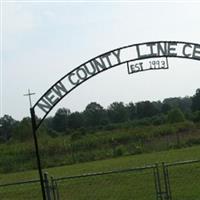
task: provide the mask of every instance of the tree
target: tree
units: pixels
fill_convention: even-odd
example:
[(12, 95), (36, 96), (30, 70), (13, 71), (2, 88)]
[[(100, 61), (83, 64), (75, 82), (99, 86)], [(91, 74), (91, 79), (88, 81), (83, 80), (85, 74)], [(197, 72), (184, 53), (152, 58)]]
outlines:
[(184, 113), (186, 113), (191, 112), (192, 102), (192, 98), (187, 96), (186, 97), (180, 98), (179, 107)]
[(200, 111), (197, 111), (193, 113), (193, 121), (196, 122), (200, 122)]
[(162, 113), (167, 114), (171, 109), (171, 108), (170, 104), (166, 103), (164, 103), (163, 102), (162, 107), (161, 109)]
[(63, 132), (67, 130), (68, 126), (68, 117), (69, 117), (71, 112), (70, 111), (70, 110), (65, 108), (62, 108), (58, 109), (55, 115), (52, 120), (52, 125), (53, 129), (59, 132)]
[(124, 122), (124, 121), (128, 120), (128, 115), (127, 108), (125, 107), (123, 102), (115, 102), (111, 104), (108, 108), (108, 115), (111, 122), (116, 123)]
[(127, 106), (128, 118), (131, 120), (135, 119), (137, 115), (136, 111), (136, 107), (134, 103), (132, 102), (130, 102)]
[(175, 108), (179, 107), (180, 98), (176, 97), (172, 97), (164, 99), (163, 104), (168, 104), (171, 108)]
[(69, 128), (75, 129), (79, 128), (83, 126), (83, 119), (82, 114), (78, 112), (75, 112), (71, 114), (68, 118), (68, 124)]
[(13, 138), (21, 141), (25, 141), (26, 140), (32, 138), (32, 130), (31, 119), (30, 117), (26, 117), (22, 119), (17, 125), (13, 135)]
[(0, 138), (4, 141), (8, 141), (11, 137), (13, 133), (13, 130), (17, 122), (10, 116), (9, 115), (5, 115), (1, 118), (0, 119)]
[(95, 102), (91, 102), (91, 103), (87, 105), (83, 113), (85, 125), (88, 126), (97, 126), (102, 124), (106, 116), (105, 111), (101, 105)]
[(196, 94), (192, 97), (192, 111), (200, 111), (200, 88), (196, 90)]
[(155, 110), (156, 108), (156, 114), (160, 114), (162, 110), (162, 105), (164, 105), (160, 102), (162, 101), (154, 101), (150, 103), (153, 104), (154, 108)]
[(172, 108), (179, 108), (185, 113), (190, 112), (191, 110), (192, 101), (191, 98), (186, 96), (186, 97), (181, 98), (181, 97), (168, 98), (164, 99), (163, 103), (164, 105), (168, 105)]
[(168, 114), (168, 121), (171, 123), (183, 122), (185, 119), (185, 117), (182, 111), (178, 108), (173, 108), (175, 109), (170, 110)]
[(53, 129), (53, 117), (51, 116), (49, 117), (48, 117), (45, 119), (43, 123), (45, 127), (49, 129)]
[(149, 101), (144, 101), (136, 103), (137, 115), (139, 118), (150, 117), (151, 117), (159, 113), (159, 111), (154, 104)]

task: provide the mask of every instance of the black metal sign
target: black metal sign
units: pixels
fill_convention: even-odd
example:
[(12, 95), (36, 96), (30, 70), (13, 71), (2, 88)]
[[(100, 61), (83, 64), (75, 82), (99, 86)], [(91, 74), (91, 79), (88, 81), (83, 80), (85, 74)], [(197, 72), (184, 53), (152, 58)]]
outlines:
[(129, 74), (131, 74), (144, 71), (152, 70), (169, 69), (169, 66), (167, 56), (166, 58), (146, 59), (142, 60), (135, 62), (137, 61), (131, 61), (127, 62), (128, 75)]
[[(152, 42), (136, 44), (131, 45), (123, 47), (107, 52), (96, 57), (84, 63), (71, 71), (64, 76), (48, 89), (40, 99), (36, 103), (33, 108), (37, 116), (38, 112), (42, 118), (36, 123), (36, 128), (38, 128), (43, 120), (52, 109), (62, 98), (68, 94), (74, 89), (81, 84), (92, 77), (102, 72), (125, 63), (127, 63), (128, 69), (128, 73), (130, 74), (142, 71), (151, 70), (164, 69), (168, 69), (168, 62), (167, 57), (173, 57), (186, 58), (191, 59), (200, 60), (200, 44), (174, 41), (158, 41), (156, 42)], [(148, 59), (148, 61), (145, 65), (144, 60)]]
[[(128, 73), (131, 74), (144, 71), (152, 70), (169, 69), (168, 61), (168, 57), (175, 57), (192, 59), (196, 60), (200, 60), (200, 44), (175, 41), (158, 41), (156, 42), (152, 42), (136, 44), (131, 45), (122, 47), (105, 53), (98, 56), (84, 63), (71, 71), (64, 76), (48, 89), (30, 110), (31, 113), (32, 125), (37, 161), (38, 170), (40, 178), (41, 187), (43, 198), (45, 200), (49, 197), (47, 195), (46, 197), (44, 181), (40, 159), (38, 147), (37, 136), (36, 132), (42, 122), (48, 114), (58, 102), (73, 90), (84, 82), (96, 75), (102, 72), (117, 66), (127, 63)], [(36, 122), (36, 116), (39, 111), (43, 117)]]
[(38, 111), (42, 117), (41, 121), (38, 122), (36, 126), (38, 128), (45, 117), (60, 100), (78, 86), (87, 80), (96, 75), (102, 72), (122, 64), (127, 63), (128, 67), (128, 72), (129, 74), (137, 72), (149, 70), (164, 69), (168, 69), (168, 64), (167, 59), (158, 59), (149, 61), (148, 66), (144, 66), (144, 62), (134, 62), (136, 61), (143, 60), (149, 58), (177, 57), (182, 58), (187, 58), (191, 59), (200, 60), (200, 45), (198, 44), (182, 42), (174, 41), (159, 41), (157, 42), (152, 42), (136, 44), (123, 47), (107, 52), (96, 57), (84, 63), (71, 71), (59, 80), (45, 92), (45, 93), (37, 102), (33, 107), (37, 115)]

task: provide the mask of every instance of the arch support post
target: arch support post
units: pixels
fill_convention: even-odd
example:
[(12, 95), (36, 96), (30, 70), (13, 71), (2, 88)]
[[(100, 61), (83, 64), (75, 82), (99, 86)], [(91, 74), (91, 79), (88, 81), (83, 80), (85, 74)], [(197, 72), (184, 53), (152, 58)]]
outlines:
[(31, 118), (32, 126), (32, 130), (34, 142), (35, 148), (35, 152), (37, 160), (37, 165), (40, 181), (41, 188), (43, 200), (46, 200), (46, 196), (45, 191), (44, 182), (42, 170), (40, 158), (38, 144), (36, 132), (37, 130), (36, 123), (36, 119), (35, 115), (34, 108), (30, 108)]

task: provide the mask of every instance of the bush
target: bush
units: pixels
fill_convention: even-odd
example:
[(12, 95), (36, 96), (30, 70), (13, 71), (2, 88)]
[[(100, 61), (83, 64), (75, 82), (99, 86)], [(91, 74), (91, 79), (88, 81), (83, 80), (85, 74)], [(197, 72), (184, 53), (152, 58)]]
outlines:
[(160, 125), (166, 123), (167, 119), (168, 118), (164, 115), (158, 115), (160, 116), (156, 116), (152, 117), (152, 124), (155, 125)]
[(193, 130), (195, 127), (194, 123), (189, 121), (184, 121), (186, 122), (183, 122), (175, 124), (175, 126), (178, 132), (183, 132), (191, 130)]
[(124, 149), (122, 145), (118, 146), (114, 149), (113, 154), (114, 157), (118, 157), (123, 155), (124, 151)]
[(200, 122), (200, 111), (197, 111), (193, 113), (193, 121), (196, 122)]
[(176, 130), (174, 126), (168, 124), (168, 125), (161, 126), (157, 127), (153, 130), (154, 136), (159, 136), (172, 135), (176, 133)]
[(190, 139), (186, 142), (187, 147), (188, 146), (199, 145), (200, 143), (200, 138), (192, 138)]
[(138, 144), (132, 143), (127, 146), (127, 150), (129, 154), (139, 154), (143, 152), (143, 148), (141, 144)]
[(185, 117), (182, 111), (178, 108), (173, 108), (175, 109), (170, 110), (168, 114), (168, 119), (169, 123), (173, 123), (182, 122), (185, 120)]
[(71, 136), (71, 141), (75, 141), (82, 138), (82, 135), (80, 131), (75, 131)]
[(47, 131), (48, 135), (52, 137), (53, 138), (58, 137), (58, 133), (54, 130), (51, 129)]
[(148, 126), (152, 124), (151, 118), (143, 118), (145, 119), (135, 120), (134, 121), (133, 120), (132, 127), (141, 126)]
[(114, 130), (116, 128), (115, 125), (111, 124), (107, 124), (109, 125), (104, 126), (104, 130), (109, 131)]

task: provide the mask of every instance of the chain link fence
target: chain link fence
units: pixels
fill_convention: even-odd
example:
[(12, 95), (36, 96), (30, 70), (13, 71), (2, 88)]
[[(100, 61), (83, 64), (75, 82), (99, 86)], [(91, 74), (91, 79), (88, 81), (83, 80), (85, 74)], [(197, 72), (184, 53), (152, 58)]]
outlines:
[[(49, 177), (47, 173), (44, 174), (45, 187), (47, 200), (131, 200), (200, 200), (200, 160), (195, 160), (191, 161), (188, 161), (172, 163), (162, 163), (162, 165), (157, 164), (143, 167), (111, 171), (86, 174), (74, 176), (61, 177), (57, 178)], [(36, 200), (42, 199), (42, 195), (39, 180), (32, 180), (30, 181), (26, 181), (0, 185), (0, 200)]]
[(113, 200), (125, 200), (130, 199), (151, 200), (155, 200), (156, 198), (154, 172), (153, 170), (155, 166), (146, 166), (148, 167), (128, 169), (115, 171), (95, 173), (91, 174), (87, 174), (79, 176), (66, 177), (58, 178), (56, 179), (59, 189), (60, 199), (75, 200), (102, 200), (106, 199)]
[(25, 181), (13, 183), (7, 184), (1, 184), (0, 187), (0, 199), (3, 200), (32, 200), (41, 199), (41, 195), (40, 182), (39, 180), (31, 180), (29, 181)]
[(169, 200), (200, 200), (200, 161), (198, 160), (194, 160), (192, 161), (188, 161), (172, 163), (163, 165), (165, 173), (166, 173), (168, 177), (167, 176), (168, 184), (167, 182), (165, 183), (169, 186), (168, 187)]

